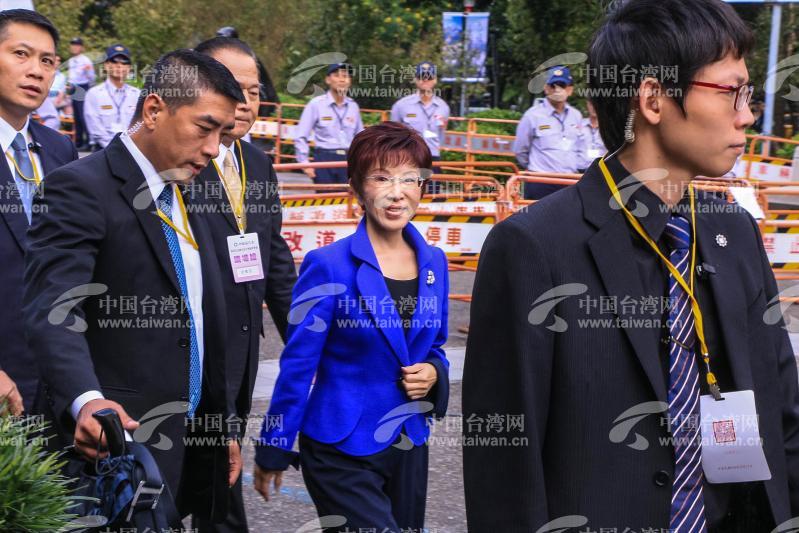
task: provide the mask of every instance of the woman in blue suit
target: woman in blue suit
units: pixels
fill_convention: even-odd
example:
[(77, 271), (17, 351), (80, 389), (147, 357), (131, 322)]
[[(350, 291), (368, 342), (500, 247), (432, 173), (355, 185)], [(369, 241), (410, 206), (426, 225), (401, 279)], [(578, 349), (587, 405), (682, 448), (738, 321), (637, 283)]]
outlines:
[[(299, 463), (308, 490), (320, 516), (332, 521), (325, 530), (375, 528), (379, 531), (423, 530), (427, 479), (429, 418), (445, 414), (448, 396), (448, 364), (442, 346), (447, 338), (448, 263), (444, 252), (428, 245), (410, 221), (421, 198), (424, 176), (429, 174), (431, 154), (423, 138), (403, 125), (389, 121), (363, 130), (353, 139), (348, 156), (349, 182), (366, 214), (353, 235), (305, 255), (294, 291), (287, 343), (280, 361), (280, 372), (256, 450), (255, 487), (268, 501), (271, 483), (278, 489), (284, 469)], [(299, 456), (291, 450), (299, 431)]]

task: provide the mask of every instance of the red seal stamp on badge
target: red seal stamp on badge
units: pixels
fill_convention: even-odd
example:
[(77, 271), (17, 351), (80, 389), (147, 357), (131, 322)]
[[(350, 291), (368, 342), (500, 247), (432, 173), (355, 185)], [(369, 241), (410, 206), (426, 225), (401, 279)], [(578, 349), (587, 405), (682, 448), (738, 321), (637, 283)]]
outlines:
[(733, 420), (722, 420), (720, 421), (713, 421), (713, 427), (714, 439), (716, 444), (721, 444), (736, 441), (735, 429)]

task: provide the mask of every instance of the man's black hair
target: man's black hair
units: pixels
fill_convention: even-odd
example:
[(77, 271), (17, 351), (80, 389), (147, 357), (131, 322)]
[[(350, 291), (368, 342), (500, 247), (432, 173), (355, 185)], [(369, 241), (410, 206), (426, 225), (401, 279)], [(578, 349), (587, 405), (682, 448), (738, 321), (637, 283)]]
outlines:
[[(656, 77), (665, 89), (672, 90), (674, 99), (684, 112), (684, 99), (690, 83), (699, 70), (732, 54), (737, 58), (745, 56), (754, 46), (754, 35), (730, 5), (718, 0), (626, 0), (613, 3), (606, 19), (594, 36), (589, 51), (589, 91), (597, 113), (601, 137), (609, 151), (613, 152), (623, 144), (625, 123), (633, 99), (644, 77)], [(636, 74), (624, 76), (622, 69)]]
[(240, 52), (251, 57), (257, 63), (257, 56), (249, 45), (243, 41), (233, 37), (220, 36), (216, 36), (200, 43), (193, 49), (197, 52), (207, 55), (212, 55), (216, 52), (222, 50), (232, 50)]
[(245, 98), (238, 84), (232, 74), (224, 65), (207, 55), (188, 49), (179, 49), (163, 55), (158, 59), (150, 73), (144, 76), (144, 83), (138, 100), (133, 121), (141, 119), (144, 101), (149, 94), (158, 94), (172, 112), (180, 106), (192, 104), (197, 98), (200, 90), (210, 90), (227, 97), (239, 103), (245, 103)]
[(0, 11), (0, 41), (4, 40), (7, 26), (12, 23), (29, 24), (36, 26), (47, 31), (53, 39), (56, 48), (59, 42), (59, 34), (56, 28), (48, 18), (41, 14), (35, 11), (24, 9), (9, 9)]

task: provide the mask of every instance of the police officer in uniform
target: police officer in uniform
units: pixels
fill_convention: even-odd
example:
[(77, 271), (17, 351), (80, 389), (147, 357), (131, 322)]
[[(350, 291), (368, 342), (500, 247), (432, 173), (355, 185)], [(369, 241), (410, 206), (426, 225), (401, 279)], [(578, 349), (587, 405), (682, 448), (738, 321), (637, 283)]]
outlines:
[(405, 124), (418, 132), (423, 137), (431, 152), (434, 161), (440, 159), (440, 143), (445, 131), (450, 112), (448, 104), (441, 98), (435, 95), (435, 89), (437, 82), (437, 70), (435, 65), (426, 61), (416, 65), (415, 74), (416, 93), (402, 98), (395, 102), (391, 110), (391, 120)]
[(126, 130), (129, 126), (134, 113), (139, 95), (139, 90), (125, 82), (130, 72), (131, 66), (131, 59), (129, 49), (121, 44), (116, 44), (107, 48), (104, 67), (107, 74), (107, 78), (104, 83), (94, 86), (87, 92), (84, 104), (84, 116), (91, 144), (98, 150), (106, 147), (113, 137), (118, 133)]
[[(295, 131), (295, 150), (298, 163), (308, 162), (310, 134), (314, 134), (314, 162), (347, 161), (347, 151), (354, 136), (363, 129), (359, 106), (347, 93), (351, 85), (350, 65), (343, 63), (329, 65), (325, 81), (329, 89), (325, 94), (313, 98), (305, 107)], [(308, 168), (303, 171), (318, 184), (347, 183), (347, 168), (316, 169)]]
[(582, 159), (578, 172), (584, 172), (591, 164), (596, 159), (606, 154), (607, 150), (601, 137), (599, 127), (597, 114), (592, 102), (589, 98), (586, 102), (587, 107), (588, 117), (583, 119), (582, 128), (582, 135), (579, 152)]
[(75, 124), (75, 144), (80, 151), (86, 148), (87, 138), (84, 117), (84, 101), (86, 93), (96, 77), (92, 61), (83, 53), (84, 47), (83, 39), (76, 37), (70, 41), (70, 52), (72, 56), (68, 61), (68, 80), (69, 86), (68, 93), (71, 97)]
[[(544, 90), (546, 98), (537, 103), (524, 114), (518, 125), (514, 145), (514, 152), (518, 161), (523, 168), (531, 171), (565, 173), (576, 173), (581, 163), (578, 144), (582, 130), (582, 115), (577, 109), (568, 104), (567, 99), (573, 94), (573, 81), (569, 68), (564, 66), (557, 66), (550, 69)], [(539, 199), (561, 188), (559, 185), (526, 184), (524, 197), (528, 199)]]

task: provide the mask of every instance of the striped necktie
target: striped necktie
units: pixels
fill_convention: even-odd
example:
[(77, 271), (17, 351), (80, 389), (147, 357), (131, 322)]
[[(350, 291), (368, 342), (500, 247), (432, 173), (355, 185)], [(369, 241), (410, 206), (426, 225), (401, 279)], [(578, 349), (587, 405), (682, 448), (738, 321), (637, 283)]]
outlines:
[[(188, 293), (185, 269), (179, 242), (179, 238), (175, 230), (162, 220), (161, 224), (164, 232), (183, 298), (185, 302), (190, 321), (190, 355), (189, 378), (189, 405), (188, 414), (189, 418), (193, 418), (200, 400), (202, 383), (202, 371), (200, 361), (198, 339)], [(172, 221), (172, 209), (173, 185), (167, 184), (158, 198), (158, 208)]]
[[(689, 296), (671, 274), (669, 278), (670, 326), (669, 380), (668, 399), (669, 422), (674, 445), (675, 463), (670, 512), (670, 529), (676, 533), (706, 532), (704, 509), (699, 420), (699, 372), (694, 353), (694, 319)], [(685, 281), (689, 280), (691, 231), (689, 220), (679, 215), (672, 215), (666, 227), (664, 234), (671, 251), (669, 259)]]

